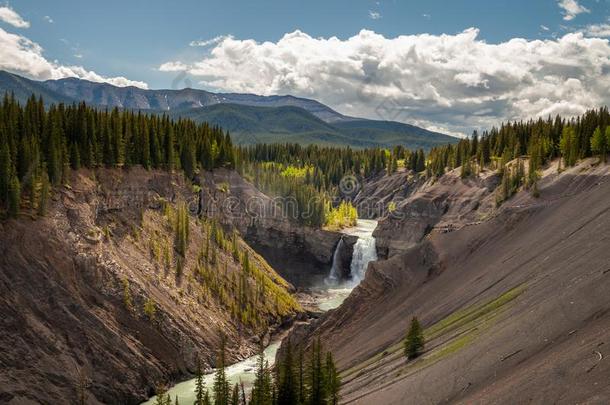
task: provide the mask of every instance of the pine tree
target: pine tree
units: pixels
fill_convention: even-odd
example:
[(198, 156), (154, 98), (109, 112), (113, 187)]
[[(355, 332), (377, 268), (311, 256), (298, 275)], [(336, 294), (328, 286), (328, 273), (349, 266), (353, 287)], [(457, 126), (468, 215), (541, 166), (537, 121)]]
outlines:
[(20, 210), (21, 193), (21, 189), (19, 181), (16, 175), (13, 175), (9, 183), (8, 215), (14, 218), (18, 217)]
[(196, 374), (195, 394), (196, 398), (194, 404), (195, 405), (205, 405), (205, 398), (207, 394), (207, 390), (204, 383), (200, 360), (197, 356), (196, 367), (197, 365)]
[(221, 346), (217, 358), (216, 371), (214, 381), (214, 401), (215, 405), (229, 405), (230, 395), (230, 387), (226, 377), (225, 362), (225, 351), (226, 339), (224, 335), (221, 335)]
[(326, 404), (331, 405), (338, 405), (339, 401), (339, 391), (341, 383), (341, 380), (335, 365), (332, 353), (329, 351), (326, 356), (325, 374), (326, 380), (326, 385), (325, 390), (327, 395)]
[(48, 176), (44, 168), (41, 178), (41, 186), (40, 195), (38, 203), (38, 216), (45, 216), (46, 214), (47, 206), (49, 197), (50, 187)]
[(603, 133), (600, 127), (597, 127), (594, 132), (592, 137), (590, 141), (591, 145), (591, 151), (596, 154), (600, 156), (604, 163), (606, 163), (608, 146), (606, 138), (606, 134)]
[(308, 381), (308, 405), (319, 405), (323, 404), (326, 397), (324, 367), (322, 362), (321, 347), (320, 339), (319, 338), (313, 343), (310, 358)]
[(420, 355), (424, 347), (424, 338), (423, 331), (417, 317), (413, 317), (411, 321), (410, 328), (407, 335), (404, 345), (404, 351), (405, 355), (409, 360), (414, 359)]
[(267, 363), (265, 360), (263, 347), (261, 346), (257, 363), (257, 367), (255, 379), (251, 394), (251, 400), (249, 405), (273, 405), (272, 390), (272, 386), (271, 373)]
[(286, 349), (285, 353), (278, 366), (277, 375), (278, 396), (277, 403), (279, 405), (290, 405), (298, 403), (297, 382), (295, 377), (291, 343), (288, 340), (285, 344)]
[(233, 405), (240, 405), (240, 388), (238, 383), (235, 383), (232, 393), (231, 398), (230, 404)]

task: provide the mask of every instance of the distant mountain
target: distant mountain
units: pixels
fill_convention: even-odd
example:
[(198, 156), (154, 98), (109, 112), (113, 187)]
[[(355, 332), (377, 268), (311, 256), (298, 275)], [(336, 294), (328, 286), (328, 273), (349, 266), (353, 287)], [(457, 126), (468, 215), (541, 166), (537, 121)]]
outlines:
[(285, 142), (346, 146), (357, 148), (372, 147), (389, 147), (400, 145), (413, 149), (418, 148), (428, 149), (436, 145), (456, 142), (457, 138), (399, 122), (369, 120), (342, 115), (318, 101), (290, 96), (265, 96), (231, 93), (215, 93), (194, 89), (170, 90), (146, 90), (134, 87), (118, 87), (105, 83), (92, 82), (75, 78), (39, 82), (0, 70), (0, 93), (13, 92), (19, 100), (24, 101), (33, 94), (42, 96), (48, 104), (61, 102), (68, 103), (83, 101), (93, 106), (148, 111), (152, 113), (165, 113), (175, 118), (186, 117), (199, 122), (209, 122), (229, 130), (236, 143), (243, 144)]

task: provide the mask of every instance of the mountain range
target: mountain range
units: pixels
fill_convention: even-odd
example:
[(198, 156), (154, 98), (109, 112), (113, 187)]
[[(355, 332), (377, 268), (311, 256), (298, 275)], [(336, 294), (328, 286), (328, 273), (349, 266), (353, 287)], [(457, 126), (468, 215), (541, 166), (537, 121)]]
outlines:
[(11, 92), (22, 102), (32, 95), (42, 96), (47, 104), (82, 102), (101, 108), (121, 108), (169, 115), (175, 118), (183, 117), (220, 126), (229, 131), (237, 144), (286, 142), (342, 146), (350, 146), (355, 148), (404, 146), (411, 149), (428, 149), (437, 145), (456, 142), (457, 138), (400, 122), (366, 119), (346, 116), (315, 100), (285, 95), (262, 96), (253, 94), (217, 93), (189, 88), (178, 90), (150, 90), (133, 87), (121, 87), (74, 78), (42, 81), (36, 81), (4, 71), (0, 71), (0, 93)]

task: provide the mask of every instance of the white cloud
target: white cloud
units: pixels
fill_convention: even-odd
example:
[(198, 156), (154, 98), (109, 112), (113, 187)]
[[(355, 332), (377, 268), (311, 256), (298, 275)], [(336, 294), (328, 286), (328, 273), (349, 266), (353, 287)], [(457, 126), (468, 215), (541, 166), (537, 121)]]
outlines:
[(570, 33), (558, 39), (536, 40), (514, 39), (497, 44), (490, 44), (478, 38), (479, 30), (472, 28), (455, 35), (408, 35), (388, 38), (367, 29), (350, 38), (315, 38), (300, 31), (286, 34), (276, 42), (260, 42), (227, 38), (218, 43), (198, 62), (190, 64), (179, 61), (169, 61), (159, 68), (164, 71), (184, 71), (199, 79), (202, 85), (218, 90), (262, 94), (289, 94), (317, 99), (346, 114), (374, 118), (398, 120), (430, 128), (443, 128), (454, 133), (469, 133), (472, 128), (490, 127), (502, 120), (517, 119), (560, 113), (570, 115), (582, 113), (587, 109), (610, 103), (610, 45), (608, 39), (588, 38), (582, 33)]
[(540, 25), (540, 28), (544, 31), (549, 31), (550, 29), (550, 28), (544, 25)]
[(20, 28), (30, 28), (30, 22), (26, 21), (16, 12), (8, 6), (2, 6), (0, 9), (0, 20), (15, 27)]
[(44, 16), (43, 19), (47, 22), (51, 24), (55, 23), (54, 22), (54, 21), (51, 17), (47, 15), (48, 16)]
[(206, 40), (201, 40), (191, 41), (188, 46), (195, 47), (205, 47), (222, 42), (224, 39), (232, 37), (230, 36), (216, 36), (216, 37)]
[(68, 77), (76, 77), (97, 82), (106, 82), (114, 85), (123, 87), (128, 86), (134, 86), (144, 88), (148, 87), (146, 83), (139, 81), (134, 81), (121, 77), (104, 77), (92, 71), (87, 70), (81, 66), (69, 66), (61, 65), (56, 61), (49, 61), (43, 55), (43, 50), (40, 45), (23, 36), (7, 32), (0, 27), (0, 69), (2, 69), (27, 76), (38, 80), (57, 79)]
[(159, 68), (160, 71), (165, 72), (174, 72), (185, 71), (189, 69), (189, 66), (181, 62), (169, 62), (162, 64)]
[(568, 21), (572, 20), (578, 15), (584, 13), (590, 13), (590, 10), (580, 4), (579, 4), (577, 0), (560, 0), (558, 4), (560, 8), (564, 10), (564, 15), (563, 20)]
[(369, 17), (374, 20), (378, 20), (378, 19), (382, 18), (382, 16), (379, 12), (375, 11), (369, 10)]
[(588, 36), (599, 37), (610, 37), (610, 24), (594, 24), (586, 27), (585, 32)]

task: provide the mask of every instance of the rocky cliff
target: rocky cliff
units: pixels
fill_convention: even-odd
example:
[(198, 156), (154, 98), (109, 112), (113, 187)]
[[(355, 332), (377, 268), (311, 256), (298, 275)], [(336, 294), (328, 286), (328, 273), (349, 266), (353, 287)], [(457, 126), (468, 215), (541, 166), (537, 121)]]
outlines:
[[(195, 358), (199, 355), (205, 367), (214, 366), (221, 329), (227, 337), (229, 361), (253, 354), (259, 343), (257, 337), (281, 326), (299, 313), (300, 308), (288, 292), (292, 287), (237, 235), (216, 226), (211, 218), (198, 219), (200, 211), (199, 190), (185, 183), (181, 175), (133, 168), (127, 171), (103, 169), (73, 173), (69, 184), (55, 189), (46, 217), (38, 218), (24, 214), (17, 220), (8, 220), (0, 224), (0, 323), (0, 362), (3, 368), (0, 378), (0, 403), (73, 403), (83, 394), (88, 404), (107, 403), (135, 404), (152, 394), (158, 383), (180, 380), (194, 371)], [(187, 204), (188, 240), (183, 258), (176, 245), (178, 213), (181, 200)], [(214, 194), (205, 181), (201, 192)], [(242, 257), (250, 255), (247, 271)], [(236, 297), (239, 283), (240, 298)]]

